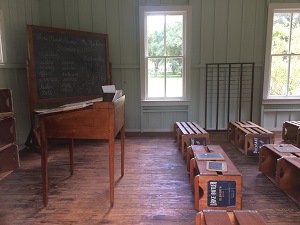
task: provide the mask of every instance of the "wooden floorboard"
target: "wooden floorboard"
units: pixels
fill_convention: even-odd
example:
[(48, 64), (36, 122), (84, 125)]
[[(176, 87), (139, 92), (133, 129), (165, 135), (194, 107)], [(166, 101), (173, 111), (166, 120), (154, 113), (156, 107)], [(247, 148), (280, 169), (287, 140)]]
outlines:
[[(127, 135), (125, 142), (125, 176), (120, 178), (120, 140), (116, 140), (115, 204), (113, 208), (109, 208), (108, 143), (103, 141), (76, 141), (74, 150), (75, 162), (75, 170), (73, 178), (69, 176), (69, 166), (67, 142), (60, 140), (50, 141), (49, 156), (49, 202), (47, 207), (43, 207), (41, 188), (41, 178), (40, 157), (38, 153), (30, 150), (22, 151), (20, 157), (21, 167), (5, 178), (0, 181), (0, 225), (24, 225), (45, 224), (68, 225), (80, 224), (84, 225), (103, 224), (143, 224), (186, 225), (195, 224), (195, 216), (193, 192), (189, 185), (189, 175), (186, 169), (186, 164), (172, 136), (158, 136), (154, 135), (148, 136), (133, 136)], [(258, 158), (247, 158), (228, 141), (225, 133), (210, 133), (211, 143), (221, 145), (243, 176), (243, 209), (257, 210), (268, 224), (279, 225), (298, 225), (300, 220), (300, 212), (298, 206), (276, 187), (271, 181), (258, 171)], [(280, 142), (282, 138), (278, 136), (275, 141)]]

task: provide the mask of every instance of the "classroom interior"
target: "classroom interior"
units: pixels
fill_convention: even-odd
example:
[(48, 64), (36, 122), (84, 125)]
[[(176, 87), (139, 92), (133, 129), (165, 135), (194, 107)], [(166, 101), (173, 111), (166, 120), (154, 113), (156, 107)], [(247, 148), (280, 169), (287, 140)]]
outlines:
[[(212, 224), (205, 221), (201, 210), (224, 209), (234, 224), (240, 224), (232, 213), (233, 209), (257, 213), (264, 224), (297, 225), (300, 221), (300, 187), (299, 178), (300, 154), (297, 149), (300, 145), (300, 108), (299, 99), (288, 102), (273, 102), (264, 100), (264, 68), (267, 28), (268, 6), (272, 3), (296, 3), (292, 0), (217, 0), (213, 1), (205, 0), (41, 0), (0, 0), (0, 25), (3, 61), (0, 65), (0, 101), (0, 138), (0, 225), (38, 224)], [(33, 25), (33, 30), (38, 27), (72, 30), (90, 33), (99, 33), (107, 35), (108, 59), (107, 69), (110, 73), (104, 83), (113, 84), (123, 95), (117, 95), (117, 102), (86, 102), (79, 108), (70, 108), (70, 117), (58, 116), (66, 113), (64, 109), (59, 109), (35, 95), (36, 87), (31, 84), (33, 71), (32, 54), (28, 25)], [(187, 100), (180, 102), (148, 102), (142, 100), (140, 66), (140, 6), (189, 6), (191, 10), (191, 61)], [(213, 173), (212, 179), (226, 173), (225, 181), (230, 182), (229, 172), (236, 171), (243, 182), (237, 181), (233, 206), (208, 207), (210, 202), (203, 209), (203, 201), (207, 198), (205, 182), (201, 182), (202, 160), (197, 161), (197, 150), (214, 152), (215, 146), (221, 146), (222, 171), (218, 171), (205, 164), (204, 171)], [(214, 105), (214, 95), (208, 95), (207, 90), (218, 85), (213, 82), (210, 87), (205, 81), (211, 78), (207, 68), (216, 66), (246, 67), (244, 74), (249, 77), (246, 89), (251, 89), (250, 98), (244, 92), (235, 103), (232, 98), (227, 105)], [(13, 153), (14, 166), (8, 161), (5, 149)], [(36, 110), (37, 105), (42, 108), (57, 110), (44, 112)], [(265, 142), (269, 147), (262, 149), (257, 140)], [(200, 136), (201, 146), (191, 144)], [(286, 186), (281, 186), (285, 178), (289, 179)], [(34, 111), (42, 114), (32, 116)], [(263, 163), (268, 164), (267, 168), (263, 168)], [(270, 157), (275, 162), (269, 163)], [(214, 223), (219, 218), (216, 214)], [(69, 126), (69, 131), (63, 128)], [(250, 148), (256, 149), (251, 153)], [(292, 121), (292, 125), (285, 122)]]

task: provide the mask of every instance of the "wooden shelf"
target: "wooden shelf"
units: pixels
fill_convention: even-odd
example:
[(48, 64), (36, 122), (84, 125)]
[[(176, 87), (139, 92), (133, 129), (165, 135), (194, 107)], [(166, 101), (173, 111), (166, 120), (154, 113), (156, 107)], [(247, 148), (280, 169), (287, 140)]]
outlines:
[(16, 138), (16, 125), (15, 119), (13, 116), (12, 95), (10, 89), (0, 89), (0, 134), (1, 132), (0, 139), (0, 180), (8, 175), (15, 169), (19, 167), (19, 161), (18, 148), (15, 144)]

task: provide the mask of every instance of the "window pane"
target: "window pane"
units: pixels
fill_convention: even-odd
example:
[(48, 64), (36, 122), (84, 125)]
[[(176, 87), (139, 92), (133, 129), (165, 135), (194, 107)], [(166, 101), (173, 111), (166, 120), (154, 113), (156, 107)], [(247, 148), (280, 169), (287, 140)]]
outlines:
[(299, 54), (300, 52), (300, 13), (294, 13), (293, 16), (292, 30), (291, 41), (291, 53)]
[(288, 57), (286, 56), (274, 56), (272, 57), (271, 68), (271, 74), (270, 91), (270, 95), (279, 96), (283, 96), (287, 95), (288, 66)]
[(165, 95), (165, 63), (164, 58), (149, 58), (148, 61), (148, 97), (164, 97)]
[(290, 31), (290, 26), (291, 14), (289, 13), (274, 13), (273, 29), (272, 38), (272, 47), (271, 54), (278, 54), (289, 53), (289, 49)]
[(152, 16), (147, 16), (147, 45), (148, 43), (147, 50), (147, 55), (150, 56), (163, 56), (165, 51), (164, 48), (164, 21), (164, 16), (160, 15), (154, 15)]
[(181, 15), (169, 15), (171, 16), (166, 16), (166, 55), (169, 56), (181, 56), (182, 54), (183, 40), (183, 16)]
[(288, 94), (291, 96), (300, 96), (300, 66), (299, 68), (300, 62), (300, 56), (292, 56), (291, 59), (290, 73), (289, 92)]
[(168, 58), (166, 62), (166, 96), (169, 97), (182, 97), (183, 95), (183, 89), (182, 91), (183, 83), (183, 62), (182, 58)]

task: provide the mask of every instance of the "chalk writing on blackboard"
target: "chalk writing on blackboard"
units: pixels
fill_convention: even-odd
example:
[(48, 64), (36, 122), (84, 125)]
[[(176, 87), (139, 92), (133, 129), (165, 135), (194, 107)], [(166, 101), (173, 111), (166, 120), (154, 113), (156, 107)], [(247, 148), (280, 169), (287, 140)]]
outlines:
[(108, 84), (108, 41), (107, 35), (54, 28), (50, 28), (28, 25), (27, 27), (30, 56), (29, 54), (32, 75), (32, 79), (35, 96), (38, 100), (82, 97), (89, 96), (93, 97), (102, 95), (102, 85)]

